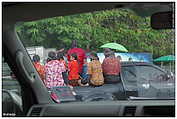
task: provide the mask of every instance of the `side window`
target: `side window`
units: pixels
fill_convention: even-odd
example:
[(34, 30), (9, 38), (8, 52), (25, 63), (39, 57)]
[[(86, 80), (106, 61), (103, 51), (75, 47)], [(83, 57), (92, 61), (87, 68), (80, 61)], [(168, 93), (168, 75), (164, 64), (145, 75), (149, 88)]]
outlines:
[(160, 83), (166, 81), (166, 76), (165, 72), (162, 71), (154, 67), (150, 66), (138, 66), (138, 68), (137, 68), (139, 73), (138, 73), (140, 78), (141, 78), (147, 81), (152, 82)]
[(122, 76), (123, 80), (126, 85), (126, 88), (131, 89), (136, 89), (137, 85), (137, 72), (135, 67), (133, 66), (130, 66), (126, 67), (122, 67)]
[(19, 83), (16, 78), (14, 74), (11, 70), (7, 63), (3, 60), (5, 59), (3, 57), (2, 68), (2, 88), (7, 90), (11, 90), (18, 93), (19, 95), (21, 93), (21, 89)]
[(8, 117), (6, 116), (11, 117), (18, 116), (22, 115), (22, 106), (21, 91), (21, 87), (15, 76), (8, 65), (5, 61), (3, 57), (2, 60), (2, 116), (4, 117)]

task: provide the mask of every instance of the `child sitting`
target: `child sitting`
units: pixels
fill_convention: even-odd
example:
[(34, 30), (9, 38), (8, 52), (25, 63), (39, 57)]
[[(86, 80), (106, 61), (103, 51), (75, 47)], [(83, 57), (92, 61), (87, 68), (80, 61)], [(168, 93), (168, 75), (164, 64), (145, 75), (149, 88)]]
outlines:
[(78, 82), (79, 78), (79, 66), (77, 60), (77, 56), (75, 53), (70, 55), (70, 60), (72, 60), (68, 63), (68, 67), (69, 75), (68, 74), (69, 85), (74, 86), (79, 86)]
[(60, 63), (63, 63), (65, 71), (63, 72), (62, 73), (62, 74), (64, 81), (65, 84), (68, 85), (68, 78), (67, 69), (67, 65), (63, 57), (64, 57), (62, 53), (58, 52), (57, 54), (57, 58)]
[(39, 74), (40, 77), (43, 82), (45, 78), (44, 67), (44, 66), (40, 64), (40, 59), (39, 55), (34, 55), (33, 58), (34, 65), (36, 69)]

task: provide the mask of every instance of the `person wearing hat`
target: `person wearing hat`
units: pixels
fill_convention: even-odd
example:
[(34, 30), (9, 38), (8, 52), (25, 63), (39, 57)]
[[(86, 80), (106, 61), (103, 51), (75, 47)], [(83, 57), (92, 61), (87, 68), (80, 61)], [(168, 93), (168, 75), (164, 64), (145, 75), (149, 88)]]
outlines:
[(91, 62), (88, 63), (88, 71), (87, 69), (88, 77), (89, 85), (96, 87), (98, 86), (102, 86), (104, 83), (103, 73), (101, 64), (97, 55), (96, 52), (91, 52), (90, 54)]

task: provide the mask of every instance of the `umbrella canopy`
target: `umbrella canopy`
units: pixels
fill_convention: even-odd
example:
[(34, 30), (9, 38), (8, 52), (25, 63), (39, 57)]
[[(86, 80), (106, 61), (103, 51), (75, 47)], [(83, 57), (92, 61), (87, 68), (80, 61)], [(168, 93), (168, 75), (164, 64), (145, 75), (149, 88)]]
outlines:
[(162, 56), (156, 59), (153, 60), (156, 62), (164, 62), (175, 61), (175, 56), (171, 55), (166, 55), (168, 56)]
[(124, 52), (128, 52), (128, 51), (123, 45), (116, 43), (107, 43), (103, 45), (102, 44), (101, 48), (108, 48), (113, 49)]

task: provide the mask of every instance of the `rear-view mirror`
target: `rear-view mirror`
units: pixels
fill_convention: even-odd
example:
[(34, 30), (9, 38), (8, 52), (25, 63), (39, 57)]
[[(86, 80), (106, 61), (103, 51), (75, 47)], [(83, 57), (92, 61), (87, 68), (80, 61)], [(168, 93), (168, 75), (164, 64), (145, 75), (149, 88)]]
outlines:
[(174, 24), (175, 18), (174, 14), (170, 11), (168, 12), (162, 12), (156, 13), (151, 16), (151, 27), (154, 29), (174, 29), (175, 27), (175, 22)]

